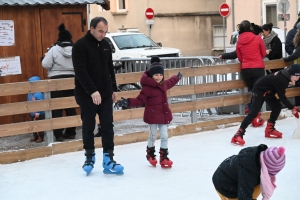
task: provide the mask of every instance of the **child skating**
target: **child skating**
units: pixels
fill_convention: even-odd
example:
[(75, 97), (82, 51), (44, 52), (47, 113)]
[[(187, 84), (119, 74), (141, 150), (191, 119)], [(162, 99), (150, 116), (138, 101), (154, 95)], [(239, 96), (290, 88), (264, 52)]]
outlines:
[[(159, 154), (160, 152), (160, 164), (162, 168), (171, 168), (173, 163), (168, 157), (168, 139), (167, 124), (171, 123), (172, 117), (172, 113), (169, 107), (168, 103), (167, 90), (173, 87), (180, 80), (182, 76), (180, 72), (167, 80), (164, 80), (164, 68), (160, 62), (153, 62), (150, 66), (150, 70), (145, 72), (141, 78), (140, 82), (142, 86), (142, 89), (139, 95), (135, 98), (131, 98), (127, 99), (123, 98), (116, 103), (116, 106), (121, 107), (126, 106), (133, 107), (137, 107), (145, 104), (144, 117), (144, 122), (149, 123), (149, 136), (147, 148), (146, 152), (147, 152), (146, 158), (152, 166), (156, 166), (157, 162), (155, 152), (155, 142), (157, 138), (156, 134), (158, 126), (160, 133), (161, 144)], [(158, 58), (154, 59), (159, 61)]]
[[(251, 109), (249, 113), (242, 122), (240, 127), (236, 133), (232, 138), (231, 143), (244, 146), (245, 142), (242, 135), (245, 135), (246, 129), (259, 112), (264, 102), (264, 101), (270, 106), (271, 110), (270, 118), (268, 119), (267, 126), (265, 130), (265, 137), (270, 138), (282, 138), (282, 133), (275, 129), (275, 123), (281, 111), (281, 105), (280, 101), (289, 109), (291, 109), (293, 114), (296, 118), (299, 118), (299, 111), (296, 106), (294, 106), (290, 103), (285, 94), (285, 91), (288, 85), (295, 85), (295, 82), (298, 81), (300, 74), (300, 64), (293, 64), (290, 68), (282, 70), (273, 74), (270, 74), (259, 79), (254, 85), (252, 92)], [(278, 95), (279, 99), (276, 98), (276, 94)]]

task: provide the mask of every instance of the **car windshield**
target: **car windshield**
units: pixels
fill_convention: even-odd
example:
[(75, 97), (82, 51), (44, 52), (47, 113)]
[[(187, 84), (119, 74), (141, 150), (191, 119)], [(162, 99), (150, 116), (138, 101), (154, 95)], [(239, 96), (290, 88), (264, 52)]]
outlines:
[(231, 37), (230, 44), (234, 45), (237, 41), (238, 37), (238, 34), (233, 34)]
[(116, 44), (120, 50), (127, 49), (137, 48), (150, 47), (158, 47), (158, 45), (145, 35), (143, 34), (132, 34), (130, 35), (126, 35), (114, 36), (112, 37)]

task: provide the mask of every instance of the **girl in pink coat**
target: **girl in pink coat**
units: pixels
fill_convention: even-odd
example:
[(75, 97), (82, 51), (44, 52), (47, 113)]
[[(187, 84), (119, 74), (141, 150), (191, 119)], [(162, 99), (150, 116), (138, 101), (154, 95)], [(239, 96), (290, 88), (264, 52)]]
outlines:
[(123, 98), (115, 104), (119, 107), (126, 106), (132, 107), (136, 107), (140, 106), (145, 105), (144, 116), (143, 118), (145, 122), (149, 124), (149, 136), (147, 148), (146, 152), (147, 152), (146, 158), (150, 163), (151, 165), (156, 166), (157, 162), (155, 152), (155, 144), (156, 139), (157, 127), (158, 127), (160, 132), (161, 146), (159, 153), (160, 153), (160, 163), (161, 167), (166, 168), (171, 168), (173, 163), (168, 157), (168, 138), (167, 125), (171, 122), (172, 118), (172, 113), (168, 105), (167, 90), (173, 87), (179, 81), (182, 76), (180, 72), (177, 75), (173, 76), (167, 80), (164, 80), (164, 68), (160, 62), (155, 62), (150, 65), (150, 70), (145, 72), (141, 78), (140, 82), (142, 86), (142, 89), (139, 95), (135, 98), (129, 98), (127, 99)]

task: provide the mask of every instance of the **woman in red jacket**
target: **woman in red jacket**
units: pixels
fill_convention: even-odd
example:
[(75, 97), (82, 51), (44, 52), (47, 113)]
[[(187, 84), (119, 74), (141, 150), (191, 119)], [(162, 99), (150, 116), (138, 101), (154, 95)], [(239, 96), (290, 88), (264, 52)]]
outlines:
[(151, 165), (156, 166), (157, 162), (155, 152), (155, 146), (154, 144), (156, 139), (157, 127), (158, 127), (160, 132), (161, 146), (159, 153), (160, 153), (160, 163), (161, 167), (166, 168), (171, 168), (173, 163), (168, 157), (168, 139), (167, 124), (171, 123), (172, 117), (172, 113), (168, 105), (167, 90), (173, 87), (179, 81), (182, 76), (180, 72), (176, 75), (167, 80), (164, 80), (164, 68), (160, 62), (155, 62), (150, 65), (150, 70), (145, 72), (141, 78), (140, 82), (142, 86), (142, 89), (139, 95), (135, 98), (131, 98), (127, 99), (123, 98), (115, 104), (119, 107), (127, 106), (132, 107), (136, 107), (141, 106), (145, 104), (144, 117), (144, 122), (149, 123), (149, 133), (150, 133), (146, 152), (147, 152), (146, 158), (150, 163)]
[[(266, 55), (266, 49), (264, 43), (262, 39), (259, 35), (254, 34), (253, 29), (249, 21), (244, 20), (237, 26), (239, 30), (239, 36), (238, 41), (236, 46), (236, 50), (237, 56), (241, 64), (242, 72), (241, 70), (242, 77), (246, 83), (246, 84), (250, 92), (252, 89), (254, 84), (257, 80), (265, 75), (265, 67), (263, 59)], [(263, 126), (264, 120), (260, 118), (260, 113), (252, 122), (253, 127)], [(248, 106), (249, 110), (250, 108), (251, 103)]]

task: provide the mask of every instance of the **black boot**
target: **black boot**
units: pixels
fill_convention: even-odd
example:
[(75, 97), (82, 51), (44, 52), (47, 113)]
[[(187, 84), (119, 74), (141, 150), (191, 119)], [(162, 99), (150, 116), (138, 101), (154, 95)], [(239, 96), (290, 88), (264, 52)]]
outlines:
[(168, 149), (166, 149), (160, 148), (160, 164), (162, 168), (171, 168), (173, 163), (168, 157), (169, 151), (168, 153)]
[(155, 147), (148, 147), (147, 145), (147, 149), (146, 151), (147, 153), (146, 158), (149, 162), (151, 165), (156, 166), (157, 162), (156, 158), (154, 157), (156, 157), (155, 152)]
[(82, 168), (83, 168), (83, 169), (86, 173), (88, 176), (92, 170), (93, 170), (96, 159), (95, 158), (95, 154), (94, 149), (86, 149), (85, 153), (86, 159), (84, 164)]

